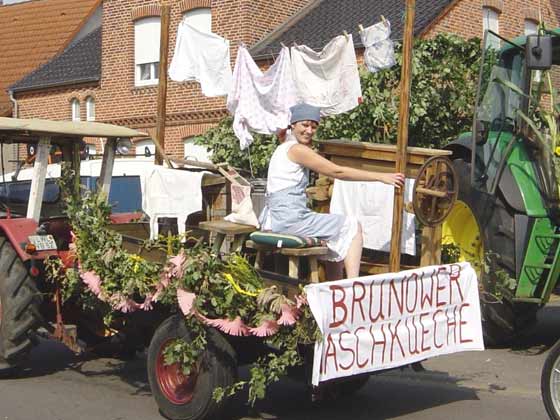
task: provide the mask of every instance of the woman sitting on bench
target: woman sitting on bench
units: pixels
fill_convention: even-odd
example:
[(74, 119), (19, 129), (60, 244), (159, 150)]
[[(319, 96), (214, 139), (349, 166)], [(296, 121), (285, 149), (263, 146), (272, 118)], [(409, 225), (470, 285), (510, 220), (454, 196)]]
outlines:
[(278, 147), (273, 154), (268, 169), (266, 204), (260, 217), (261, 229), (284, 234), (317, 238), (325, 241), (329, 251), (327, 258), (327, 280), (342, 279), (344, 267), (348, 278), (358, 277), (362, 251), (362, 232), (360, 224), (355, 218), (342, 215), (315, 213), (307, 207), (306, 189), (309, 181), (309, 169), (335, 179), (355, 181), (378, 181), (401, 188), (404, 182), (404, 175), (399, 173), (387, 173), (371, 172), (337, 165), (317, 154), (311, 148), (313, 137), (320, 121), (320, 109), (307, 104), (299, 104), (291, 108), (290, 130), (287, 134), (287, 140)]

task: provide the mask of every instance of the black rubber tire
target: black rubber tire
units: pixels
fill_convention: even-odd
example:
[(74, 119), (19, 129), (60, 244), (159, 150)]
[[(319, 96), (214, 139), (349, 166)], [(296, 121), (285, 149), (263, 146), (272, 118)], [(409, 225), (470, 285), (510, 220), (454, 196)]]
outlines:
[(212, 327), (207, 330), (207, 348), (202, 356), (201, 368), (198, 374), (192, 400), (185, 404), (176, 404), (169, 400), (161, 389), (157, 376), (156, 365), (160, 350), (164, 344), (171, 339), (180, 338), (190, 342), (191, 338), (182, 316), (175, 315), (167, 319), (159, 326), (154, 335), (149, 346), (147, 363), (149, 383), (154, 397), (162, 415), (171, 420), (187, 420), (220, 419), (224, 418), (223, 413), (227, 401), (216, 402), (213, 398), (213, 391), (218, 387), (226, 387), (233, 384), (237, 376), (237, 364), (234, 350), (224, 337)]
[(536, 313), (539, 307), (535, 304), (514, 304), (505, 298), (500, 302), (492, 301), (491, 297), (484, 293), (491, 290), (497, 279), (494, 273), (498, 270), (504, 270), (512, 279), (516, 277), (515, 265), (514, 210), (505, 202), (499, 190), (495, 198), (475, 190), (470, 183), (471, 163), (462, 159), (457, 159), (452, 162), (458, 178), (459, 186), (458, 199), (468, 206), (477, 220), (483, 238), (484, 252), (491, 251), (497, 256), (494, 260), (496, 267), (492, 267), (489, 274), (482, 274), (480, 281), (481, 312), (483, 325), (484, 342), (488, 346), (496, 346), (510, 344), (519, 333), (526, 329), (536, 321)]
[[(541, 394), (544, 406), (551, 420), (560, 420), (560, 413), (554, 406), (552, 393), (554, 392), (551, 388), (551, 381), (553, 376), (555, 364), (559, 363), (560, 353), (560, 341), (558, 341), (550, 350), (542, 370), (541, 377)], [(560, 401), (560, 394), (555, 398)]]
[(35, 342), (32, 336), (37, 327), (41, 325), (42, 319), (40, 308), (42, 297), (33, 278), (29, 276), (27, 269), (8, 240), (4, 237), (0, 237), (0, 303), (1, 307), (0, 322), (0, 372), (5, 374), (19, 366), (28, 356)]

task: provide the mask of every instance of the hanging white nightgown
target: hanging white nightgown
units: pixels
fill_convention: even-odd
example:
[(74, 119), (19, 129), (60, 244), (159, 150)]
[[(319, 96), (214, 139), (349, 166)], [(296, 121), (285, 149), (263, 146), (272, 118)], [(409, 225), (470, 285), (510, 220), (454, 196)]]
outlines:
[(294, 78), (300, 101), (321, 108), (322, 115), (332, 115), (339, 114), (349, 111), (359, 105), (362, 95), (360, 80), (352, 35), (345, 36), (341, 35), (331, 40), (321, 51), (317, 52), (306, 46), (295, 46), (291, 48), (291, 54)]

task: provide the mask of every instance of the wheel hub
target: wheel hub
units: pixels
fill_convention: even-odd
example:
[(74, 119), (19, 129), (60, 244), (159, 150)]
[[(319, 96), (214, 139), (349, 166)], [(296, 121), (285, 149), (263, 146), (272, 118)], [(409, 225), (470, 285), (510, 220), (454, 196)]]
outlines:
[(158, 384), (162, 392), (171, 403), (178, 405), (182, 405), (190, 403), (194, 396), (194, 390), (196, 385), (197, 373), (195, 369), (191, 369), (191, 374), (187, 376), (183, 374), (180, 363), (176, 363), (168, 365), (165, 364), (164, 353), (165, 349), (173, 340), (168, 340), (162, 344), (158, 353), (156, 364), (156, 376)]

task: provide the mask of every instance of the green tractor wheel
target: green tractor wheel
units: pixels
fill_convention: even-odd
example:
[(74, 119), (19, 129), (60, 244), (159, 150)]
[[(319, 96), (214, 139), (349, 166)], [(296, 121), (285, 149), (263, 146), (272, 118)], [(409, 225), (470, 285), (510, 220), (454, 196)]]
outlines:
[[(515, 264), (514, 213), (499, 194), (492, 200), (472, 188), (470, 182), (471, 163), (458, 158), (452, 162), (457, 173), (459, 182), (459, 196), (451, 212), (443, 224), (442, 245), (449, 245), (455, 250), (458, 260), (470, 262), (478, 275), (484, 338), (486, 345), (495, 346), (509, 343), (522, 330), (529, 326), (535, 319), (537, 305), (514, 306), (500, 284), (500, 276), (515, 278)], [(492, 254), (492, 265), (488, 266), (486, 255)]]

